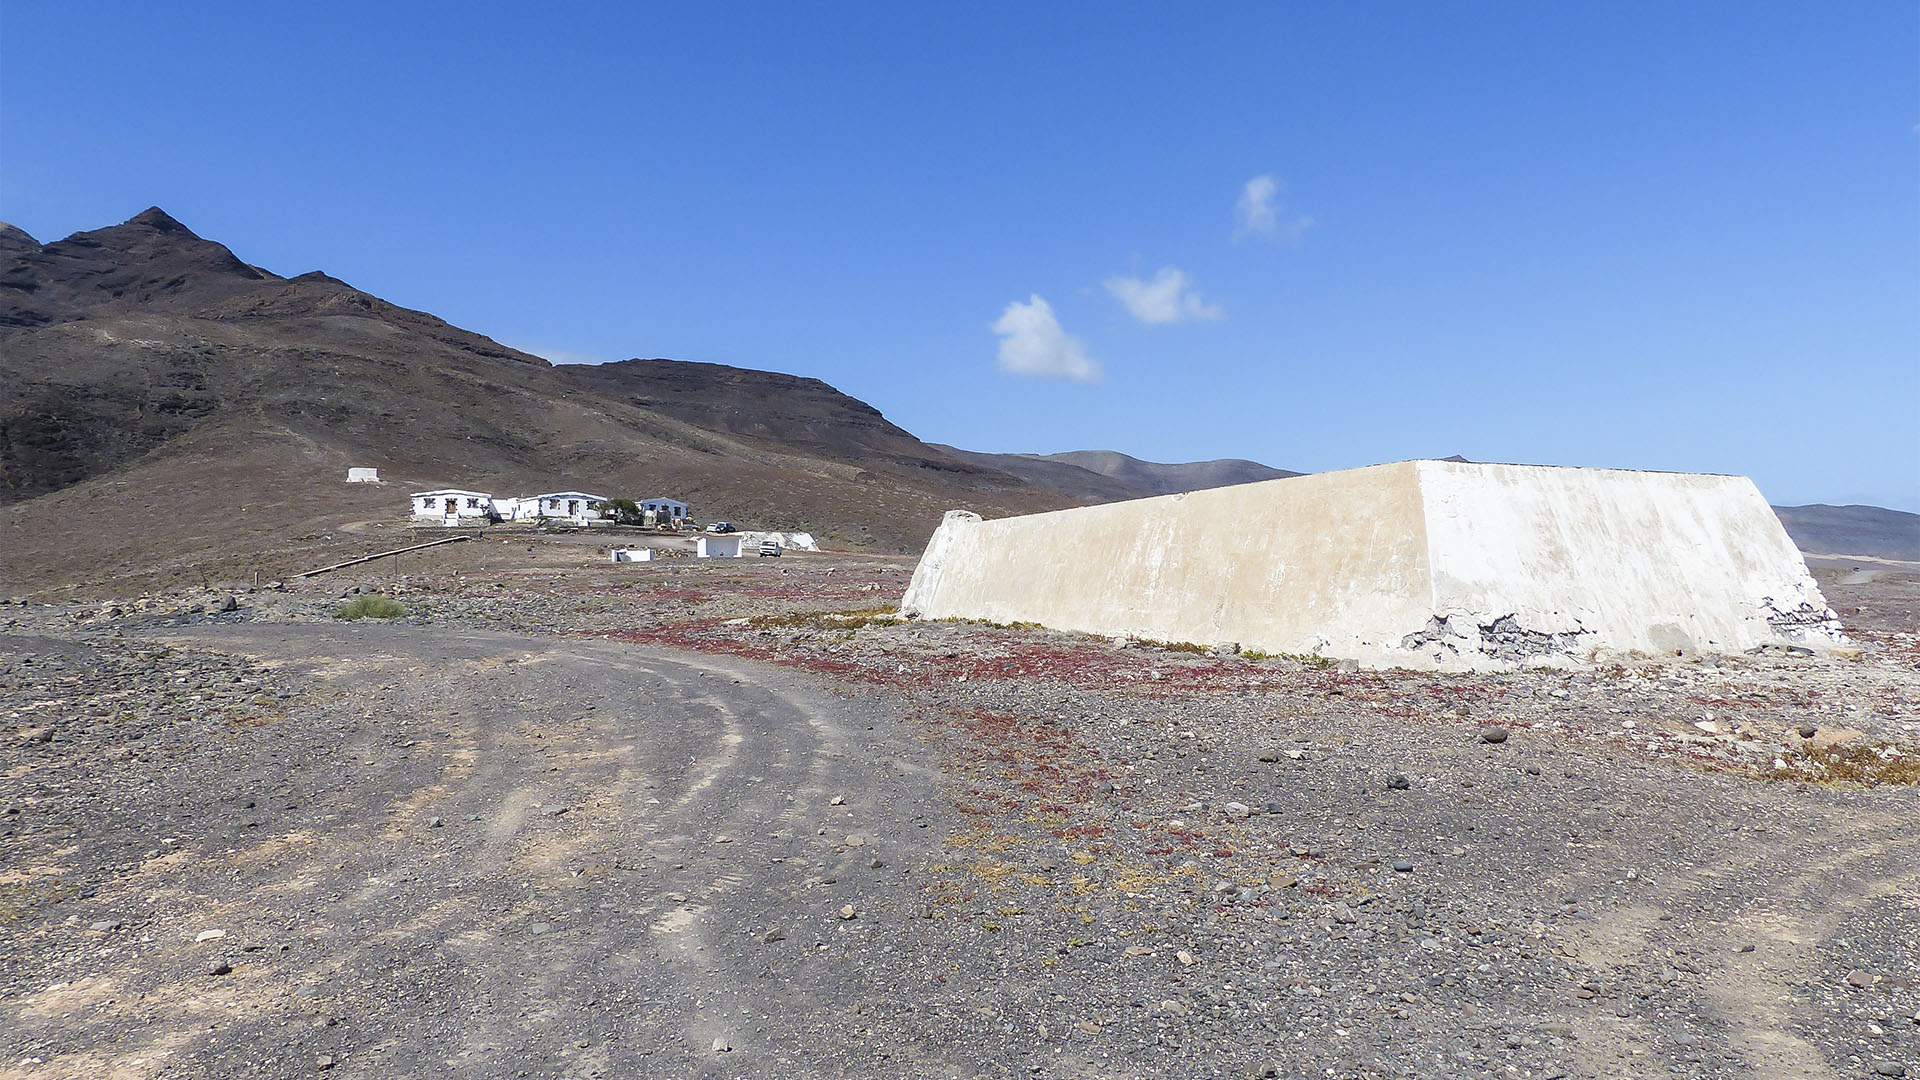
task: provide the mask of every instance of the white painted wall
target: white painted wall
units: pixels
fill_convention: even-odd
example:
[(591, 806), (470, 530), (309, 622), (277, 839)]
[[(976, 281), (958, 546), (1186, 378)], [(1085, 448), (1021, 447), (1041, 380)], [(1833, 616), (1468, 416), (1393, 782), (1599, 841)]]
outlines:
[(713, 535), (703, 534), (696, 538), (696, 556), (702, 558), (741, 558), (742, 544), (741, 534)]
[(810, 533), (754, 530), (750, 530), (735, 534), (742, 538), (744, 545), (748, 548), (757, 548), (763, 540), (772, 539), (786, 549), (818, 552), (819, 548)]
[[(492, 497), (486, 493), (454, 490), (417, 493), (411, 497), (412, 516), (415, 521), (462, 525), (488, 521), (494, 516)], [(450, 499), (453, 504), (451, 511), (447, 505)]]
[[(1376, 665), (1464, 668), (1574, 662), (1599, 649), (1741, 651), (1765, 643), (1832, 644), (1841, 638), (1804, 563), (1753, 483), (1740, 477), (1438, 462), (1407, 462), (991, 521), (949, 512), (923, 555), (901, 608), (920, 617), (1031, 621), (1061, 629), (1349, 658)], [(1785, 612), (1797, 612), (1803, 625), (1775, 628)], [(1570, 635), (1542, 641), (1528, 635)]]
[(379, 483), (378, 468), (364, 467), (350, 467), (347, 471), (347, 482), (354, 483)]

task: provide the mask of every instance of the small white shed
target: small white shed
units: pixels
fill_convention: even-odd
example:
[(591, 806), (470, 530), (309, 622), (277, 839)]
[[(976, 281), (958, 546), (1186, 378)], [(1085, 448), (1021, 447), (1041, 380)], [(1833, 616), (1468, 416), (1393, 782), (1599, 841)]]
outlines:
[(497, 518), (491, 494), (463, 489), (440, 489), (412, 495), (412, 519), (417, 522), (428, 522), (451, 526), (471, 524), (482, 524)]
[(347, 471), (347, 483), (381, 483), (377, 468), (373, 467), (350, 467)]
[(648, 547), (637, 548), (615, 549), (611, 552), (611, 561), (615, 563), (650, 562), (655, 560), (655, 549)]
[(742, 537), (738, 534), (717, 535), (704, 534), (696, 538), (696, 556), (702, 558), (740, 558), (742, 553)]

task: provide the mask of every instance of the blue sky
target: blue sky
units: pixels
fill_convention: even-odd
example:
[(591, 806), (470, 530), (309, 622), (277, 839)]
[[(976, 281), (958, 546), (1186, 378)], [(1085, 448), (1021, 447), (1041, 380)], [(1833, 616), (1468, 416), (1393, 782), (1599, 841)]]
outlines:
[(287, 275), (314, 269), (556, 360), (667, 356), (807, 373), (864, 399), (922, 438), (993, 452), (1112, 448), (1159, 461), (1234, 456), (1313, 471), (1419, 456), (1746, 473), (1776, 502), (1868, 502), (1920, 511), (1920, 10), (1913, 3), (968, 5), (115, 5), (0, 2), (0, 216), (46, 241), (159, 206), (251, 261)]

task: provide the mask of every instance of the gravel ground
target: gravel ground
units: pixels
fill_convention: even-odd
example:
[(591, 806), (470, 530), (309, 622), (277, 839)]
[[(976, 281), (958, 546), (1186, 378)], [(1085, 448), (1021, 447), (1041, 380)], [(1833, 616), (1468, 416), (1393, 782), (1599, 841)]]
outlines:
[[(1307, 658), (1252, 658), (1016, 627), (892, 621), (911, 563), (846, 556), (611, 565), (593, 544), (573, 541), (263, 586), (4, 611), (0, 696), (11, 730), (0, 771), (0, 1069), (8, 1076), (178, 1075), (773, 1076), (1853, 1077), (1920, 1071), (1920, 592), (1912, 575), (1820, 573), (1865, 654), (1855, 662), (1768, 655), (1682, 661), (1627, 657), (1580, 671), (1467, 676), (1361, 671)], [(409, 612), (389, 625), (338, 623), (333, 612), (355, 591), (392, 594)]]

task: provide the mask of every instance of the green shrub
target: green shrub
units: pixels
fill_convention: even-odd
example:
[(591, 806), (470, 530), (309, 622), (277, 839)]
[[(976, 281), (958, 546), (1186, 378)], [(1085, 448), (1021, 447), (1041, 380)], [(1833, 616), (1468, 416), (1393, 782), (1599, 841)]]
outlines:
[(358, 596), (340, 608), (335, 614), (336, 618), (346, 620), (357, 620), (363, 618), (389, 619), (403, 617), (407, 612), (403, 605), (387, 596), (375, 594)]

